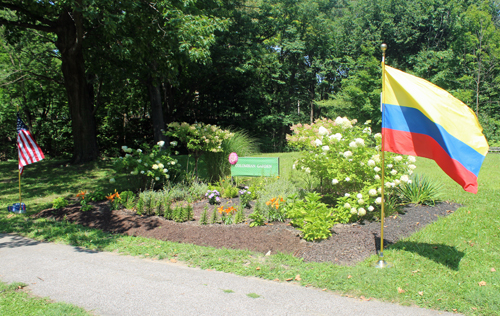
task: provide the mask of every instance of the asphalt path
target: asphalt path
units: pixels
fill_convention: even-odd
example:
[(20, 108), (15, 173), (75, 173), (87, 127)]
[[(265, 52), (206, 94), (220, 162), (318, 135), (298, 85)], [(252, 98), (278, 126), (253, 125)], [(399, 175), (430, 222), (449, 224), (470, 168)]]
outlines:
[(0, 234), (0, 280), (7, 283), (16, 282), (26, 283), (32, 294), (41, 297), (47, 297), (54, 301), (67, 302), (81, 307), (98, 315), (235, 315), (406, 315), (410, 316), (441, 315), (457, 315), (457, 314), (404, 306), (372, 300), (367, 301), (338, 295), (328, 292), (287, 283), (270, 281), (252, 277), (243, 277), (221, 272), (203, 270), (164, 260), (151, 260), (105, 252), (97, 252), (66, 245), (41, 242), (9, 234)]

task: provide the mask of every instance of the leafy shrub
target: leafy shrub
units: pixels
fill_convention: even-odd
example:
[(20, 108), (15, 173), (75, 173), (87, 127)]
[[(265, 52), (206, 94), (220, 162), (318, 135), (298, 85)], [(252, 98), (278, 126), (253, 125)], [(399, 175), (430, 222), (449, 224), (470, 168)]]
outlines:
[(441, 194), (440, 191), (442, 189), (442, 185), (436, 182), (431, 181), (429, 178), (423, 175), (415, 175), (411, 177), (411, 180), (405, 183), (398, 187), (398, 192), (402, 203), (407, 204), (407, 203), (420, 204), (434, 206), (436, 202)]
[(258, 205), (256, 205), (256, 206), (253, 213), (249, 215), (249, 219), (251, 219), (252, 220), (249, 225), (251, 227), (259, 226), (263, 226), (266, 222), (266, 217), (264, 216), (262, 211)]
[(293, 136), (287, 135), (287, 139), (292, 146), (302, 150), (302, 157), (294, 164), (293, 168), (315, 176), (320, 180), (321, 191), (337, 201), (337, 211), (350, 212), (354, 215), (353, 219), (358, 219), (375, 210), (379, 210), (377, 201), (380, 201), (382, 168), (384, 169), (385, 183), (387, 196), (393, 195), (397, 187), (407, 182), (414, 169), (415, 157), (410, 156), (406, 158), (389, 152), (385, 153), (385, 166), (381, 165), (380, 147), (381, 143), (381, 133), (372, 135), (371, 128), (366, 125), (371, 122), (367, 122), (363, 126), (356, 125), (356, 120), (338, 117), (335, 121), (324, 119), (316, 120), (314, 124), (299, 124), (292, 126)]
[[(234, 136), (229, 130), (222, 130), (219, 126), (201, 123), (189, 124), (185, 122), (181, 123), (173, 122), (168, 125), (168, 131), (165, 132), (165, 135), (176, 138), (181, 142), (184, 143), (190, 154), (194, 156), (195, 160), (195, 169), (196, 175), (198, 168), (198, 160), (204, 153), (215, 152), (222, 152), (222, 141)], [(177, 144), (176, 141), (170, 143), (174, 148)]]
[(225, 198), (233, 198), (238, 196), (238, 188), (233, 186), (226, 186), (223, 191), (223, 192), (222, 196)]
[(202, 182), (198, 181), (194, 181), (189, 185), (188, 192), (189, 195), (192, 200), (199, 200), (203, 199), (204, 196), (208, 189), (208, 185)]
[[(172, 157), (169, 150), (163, 148), (164, 142), (160, 141), (150, 149), (145, 144), (142, 149), (133, 149), (123, 145), (122, 150), (126, 153), (125, 156), (115, 160), (114, 165), (115, 172), (126, 174), (131, 178), (137, 180), (141, 188), (154, 187), (158, 187), (178, 178), (181, 172), (177, 160)], [(109, 182), (115, 182), (114, 177)]]
[(120, 194), (120, 203), (127, 209), (133, 209), (135, 206), (136, 195), (134, 192), (130, 191), (125, 191)]
[(311, 241), (325, 239), (331, 236), (331, 229), (337, 222), (346, 223), (349, 221), (350, 215), (349, 211), (341, 210), (337, 213), (334, 209), (330, 208), (324, 203), (320, 202), (321, 196), (317, 193), (308, 193), (304, 199), (297, 198), (297, 196), (289, 196), (286, 208), (286, 213), (291, 220), (291, 224), (301, 231), (305, 240)]
[(57, 197), (59, 198), (55, 198), (52, 202), (54, 210), (55, 209), (60, 209), (66, 207), (68, 205), (68, 201), (62, 197)]

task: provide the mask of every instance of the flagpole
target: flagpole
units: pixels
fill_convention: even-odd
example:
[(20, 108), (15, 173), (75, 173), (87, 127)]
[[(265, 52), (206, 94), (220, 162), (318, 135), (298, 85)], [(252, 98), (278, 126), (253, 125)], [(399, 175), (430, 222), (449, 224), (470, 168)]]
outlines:
[[(19, 182), (18, 180), (19, 184), (19, 200), (20, 206), (22, 202), (21, 187), (21, 171), (18, 165), (18, 174)], [(19, 114), (19, 105), (16, 106), (17, 114), (18, 116)]]
[[(385, 143), (384, 134), (382, 131), (381, 156), (381, 160), (382, 164), (381, 169), (381, 222), (380, 247), (380, 251), (378, 252), (379, 260), (375, 264), (375, 268), (384, 268), (392, 266), (383, 259), (384, 241), (384, 230), (385, 208), (385, 182)], [(382, 63), (381, 61), (382, 69), (382, 117), (383, 117), (385, 102), (385, 53), (387, 46), (384, 42), (381, 46), (382, 54)]]

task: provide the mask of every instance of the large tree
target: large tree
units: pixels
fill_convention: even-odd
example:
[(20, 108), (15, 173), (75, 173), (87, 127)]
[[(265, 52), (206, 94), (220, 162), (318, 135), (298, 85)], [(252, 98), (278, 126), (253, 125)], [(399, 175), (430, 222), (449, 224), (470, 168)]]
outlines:
[(56, 35), (55, 47), (60, 55), (61, 59), (61, 66), (72, 122), (72, 131), (74, 142), (73, 162), (85, 162), (95, 160), (98, 156), (98, 150), (96, 134), (96, 125), (94, 115), (94, 108), (85, 69), (83, 42), (85, 38), (84, 19), (83, 13), (85, 9), (82, 0), (54, 2), (41, 0), (42, 1), (0, 1), (0, 6), (4, 8), (3, 14), (0, 18), (0, 25), (5, 25), (9, 27), (33, 29), (43, 32), (52, 33)]

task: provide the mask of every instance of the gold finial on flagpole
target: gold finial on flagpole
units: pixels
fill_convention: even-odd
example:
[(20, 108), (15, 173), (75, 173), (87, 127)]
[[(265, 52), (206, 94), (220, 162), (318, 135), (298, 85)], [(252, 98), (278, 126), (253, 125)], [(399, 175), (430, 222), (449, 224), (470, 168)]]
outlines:
[[(384, 134), (382, 131), (381, 157), (382, 164), (381, 169), (381, 223), (380, 246), (380, 250), (378, 253), (379, 259), (374, 265), (374, 267), (379, 268), (387, 268), (393, 266), (384, 260), (383, 249), (384, 251), (384, 233), (385, 201), (385, 194), (384, 190), (385, 182), (385, 157)], [(383, 54), (382, 59), (382, 108), (382, 115), (384, 115), (385, 93), (385, 52), (388, 46), (384, 43), (380, 45)]]

